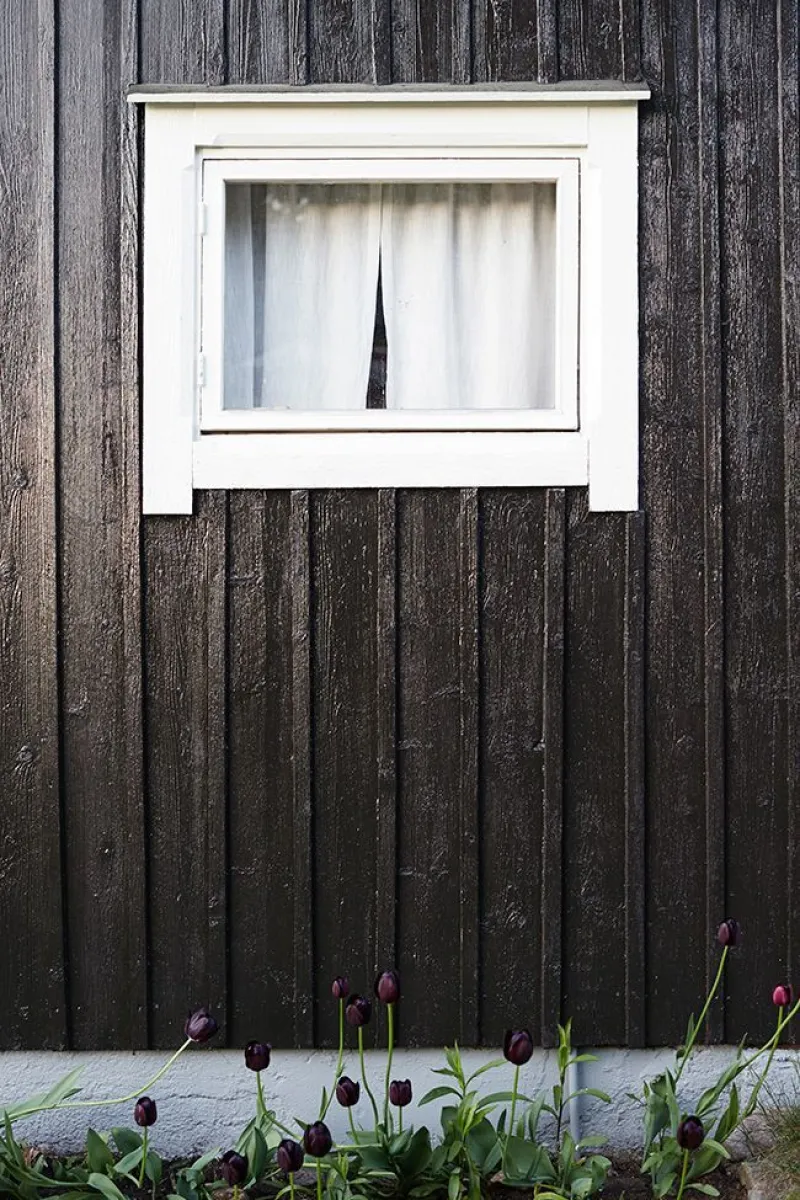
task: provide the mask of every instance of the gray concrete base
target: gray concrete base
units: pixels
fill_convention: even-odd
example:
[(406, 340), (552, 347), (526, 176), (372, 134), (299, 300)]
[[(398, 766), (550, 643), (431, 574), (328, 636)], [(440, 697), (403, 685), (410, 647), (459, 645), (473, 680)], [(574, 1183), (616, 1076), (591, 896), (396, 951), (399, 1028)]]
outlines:
[[(151, 1093), (158, 1102), (159, 1118), (153, 1131), (154, 1147), (165, 1157), (178, 1157), (216, 1147), (227, 1148), (254, 1112), (255, 1076), (244, 1067), (242, 1052), (191, 1047)], [(169, 1056), (150, 1053), (93, 1053), (12, 1052), (0, 1054), (0, 1107), (49, 1088), (59, 1077), (79, 1064), (83, 1069), (81, 1099), (119, 1096), (140, 1088)], [(605, 1133), (612, 1149), (637, 1149), (641, 1142), (640, 1108), (626, 1094), (639, 1091), (643, 1081), (674, 1060), (671, 1050), (611, 1050), (598, 1051), (600, 1062), (583, 1065), (580, 1084), (601, 1089), (613, 1097), (610, 1106), (589, 1100), (579, 1115), (582, 1134)], [(335, 1064), (334, 1053), (274, 1050), (270, 1069), (262, 1076), (268, 1104), (288, 1126), (296, 1116), (308, 1121), (316, 1117), (322, 1085), (330, 1087)], [(132, 1125), (132, 1102), (116, 1107), (44, 1114), (18, 1123), (18, 1133), (27, 1140), (65, 1153), (81, 1146), (88, 1125), (103, 1130), (119, 1124)], [(431, 1072), (443, 1063), (442, 1053), (429, 1050), (398, 1050), (392, 1076), (411, 1079), (416, 1102), (429, 1089), (445, 1081)], [(732, 1048), (700, 1049), (693, 1057), (681, 1084), (682, 1102), (687, 1110), (733, 1055)], [(520, 1086), (528, 1096), (552, 1085), (556, 1066), (553, 1052), (539, 1050), (522, 1070)], [(776, 1055), (770, 1089), (775, 1096), (796, 1087), (796, 1050)], [(438, 1102), (419, 1109), (415, 1102), (406, 1113), (406, 1123), (426, 1123), (434, 1132), (439, 1129)], [(484, 1092), (510, 1089), (513, 1069), (506, 1065), (479, 1078)], [(367, 1054), (367, 1067), (374, 1091), (381, 1094), (386, 1057), (377, 1051)], [(345, 1112), (334, 1103), (328, 1117), (334, 1136), (346, 1137)], [(472, 1051), (463, 1054), (469, 1071), (498, 1053)], [(362, 1094), (355, 1120), (369, 1125), (368, 1105)], [(344, 1072), (358, 1078), (358, 1058), (349, 1052)]]

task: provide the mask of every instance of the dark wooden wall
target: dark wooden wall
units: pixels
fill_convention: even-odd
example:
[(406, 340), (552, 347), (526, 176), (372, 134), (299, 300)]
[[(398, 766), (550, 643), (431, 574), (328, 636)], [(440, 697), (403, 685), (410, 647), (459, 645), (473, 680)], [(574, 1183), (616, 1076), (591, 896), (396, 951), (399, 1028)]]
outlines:
[[(175, 1044), (187, 1006), (208, 1001), (224, 1021), (229, 1045), (262, 1034), (278, 1045), (326, 1043), (335, 1035), (328, 979), (341, 970), (366, 983), (378, 965), (397, 963), (403, 975), (402, 1038), (408, 1043), (497, 1042), (507, 1023), (524, 1021), (546, 1043), (560, 1014), (572, 1014), (579, 1042), (642, 1045), (677, 1040), (716, 962), (713, 928), (729, 912), (743, 920), (747, 936), (712, 1034), (730, 1040), (771, 1026), (770, 988), (799, 969), (798, 684), (800, 575), (798, 29), (797, 0), (186, 0), (5, 0), (0, 23), (0, 936), (3, 953), (2, 1046), (105, 1048)], [(582, 492), (523, 490), (200, 494), (194, 518), (139, 518), (139, 116), (122, 101), (130, 83), (474, 81), (644, 77), (654, 94), (641, 116), (642, 513), (589, 515)]]

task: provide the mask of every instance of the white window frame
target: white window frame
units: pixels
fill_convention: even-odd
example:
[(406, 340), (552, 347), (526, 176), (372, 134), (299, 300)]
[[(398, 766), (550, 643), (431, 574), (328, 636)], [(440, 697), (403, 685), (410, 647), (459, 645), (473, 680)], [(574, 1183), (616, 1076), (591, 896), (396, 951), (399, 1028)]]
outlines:
[[(191, 513), (194, 488), (546, 486), (588, 486), (592, 510), (634, 510), (638, 505), (638, 256), (637, 103), (650, 94), (639, 85), (582, 85), (519, 88), (419, 89), (136, 89), (128, 99), (145, 105), (143, 375), (143, 512)], [(412, 412), (290, 413), (265, 410), (221, 410), (222, 261), (222, 190), (227, 179), (326, 180), (555, 180), (558, 190), (557, 377), (555, 409)]]

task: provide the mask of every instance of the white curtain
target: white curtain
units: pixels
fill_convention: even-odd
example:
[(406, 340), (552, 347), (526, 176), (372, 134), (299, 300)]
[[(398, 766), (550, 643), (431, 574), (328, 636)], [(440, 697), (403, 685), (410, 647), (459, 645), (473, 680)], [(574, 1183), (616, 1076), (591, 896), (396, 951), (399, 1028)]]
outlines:
[(384, 189), (382, 250), (384, 307), (387, 335), (387, 407), (405, 409), (537, 408), (554, 405), (555, 244), (555, 187), (530, 184), (454, 184), (393, 185)]
[[(372, 347), (379, 260), (380, 220), (380, 187), (369, 185), (279, 185), (228, 185), (226, 231), (225, 406), (282, 409), (350, 409), (364, 407)], [(239, 282), (242, 272), (250, 282)]]
[(379, 261), (388, 348), (386, 405), (395, 409), (550, 408), (554, 402), (555, 340), (555, 186), (540, 184), (455, 184), (227, 186), (225, 336), (225, 406), (285, 409), (364, 409), (372, 348)]

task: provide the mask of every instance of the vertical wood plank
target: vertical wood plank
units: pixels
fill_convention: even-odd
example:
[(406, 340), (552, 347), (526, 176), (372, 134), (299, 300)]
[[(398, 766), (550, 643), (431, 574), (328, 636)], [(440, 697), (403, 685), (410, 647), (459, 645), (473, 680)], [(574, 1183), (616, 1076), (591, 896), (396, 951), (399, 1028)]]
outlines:
[[(308, 632), (309, 602), (308, 524), (305, 498), (285, 492), (233, 491), (230, 496), (228, 607), (229, 619), (229, 843), (230, 1039), (240, 1046), (255, 1036), (268, 1038), (278, 1045), (307, 1044), (310, 1034), (310, 800), (308, 792), (309, 718)], [(304, 83), (307, 75), (306, 0), (230, 0), (227, 9), (227, 79), (243, 83)]]
[[(305, 82), (305, 64), (300, 79), (296, 78), (297, 64), (307, 59), (303, 20), (302, 48), (298, 47), (295, 40), (298, 13), (290, 11), (290, 0), (228, 0), (226, 15), (227, 59), (227, 80), (231, 83), (261, 84), (274, 82), (279, 84)], [(305, 4), (301, 4), (302, 10), (305, 16)]]
[(221, 1023), (225, 1020), (227, 982), (226, 883), (225, 657), (226, 497), (219, 493), (200, 494), (193, 519), (153, 518), (146, 523), (146, 740), (148, 777), (152, 1027), (152, 1039), (157, 1046), (173, 1045), (188, 1010), (201, 1004), (209, 1005)]
[(543, 728), (544, 750), (544, 772), (541, 912), (541, 1043), (547, 1047), (557, 1044), (557, 1024), (562, 1018), (561, 1010), (564, 975), (562, 962), (564, 929), (563, 903), (564, 841), (564, 728), (566, 565), (566, 516), (565, 493), (559, 488), (546, 492), (545, 531)]
[(210, 86), (226, 82), (224, 0), (138, 0), (140, 11), (142, 57), (140, 83), (204, 83)]
[(618, 79), (633, 80), (639, 77), (640, 67), (639, 23), (639, 0), (558, 0), (558, 19), (559, 71), (562, 79)]
[(464, 1045), (477, 1045), (480, 1039), (479, 1021), (480, 967), (479, 947), (480, 829), (479, 797), (480, 789), (480, 760), (481, 690), (479, 672), (479, 564), (481, 539), (478, 489), (463, 489), (460, 494), (458, 541), (460, 549), (459, 578), (459, 624), (460, 760), (457, 784), (459, 799), (459, 909), (460, 1039)]
[(645, 516), (641, 513), (628, 515), (626, 526), (625, 569), (626, 584), (624, 640), (625, 771), (625, 907), (626, 923), (625, 952), (626, 1046), (643, 1047), (646, 1041), (645, 986), (646, 902), (645, 843), (645, 717), (644, 671), (645, 641)]
[(298, 896), (294, 867), (295, 841), (293, 709), (293, 533), (291, 496), (284, 492), (264, 493), (245, 491), (230, 494), (228, 605), (229, 751), (229, 911), (230, 970), (229, 1039), (236, 1046), (261, 1037), (283, 1046), (295, 1044), (295, 906), (299, 902), (305, 915), (308, 898)]
[(474, 0), (475, 80), (555, 82), (558, 71), (556, 0)]
[(4, 681), (0, 703), (0, 776), (3, 798), (3, 818), (0, 836), (0, 928), (3, 932), (5, 1009), (0, 1042), (3, 1048), (65, 1046), (68, 1036), (62, 916), (61, 816), (59, 789), (59, 684), (57, 663), (55, 337), (55, 15), (52, 0), (39, 0), (37, 4), (15, 5), (6, 12), (0, 33), (0, 73), (6, 85), (0, 91), (0, 189), (3, 217), (0, 221), (0, 259), (5, 265), (0, 290), (0, 324), (5, 336), (0, 384), (0, 677)]
[(308, 12), (309, 81), (316, 83), (389, 83), (391, 78), (390, 6), (380, 0), (339, 0), (334, 4), (320, 4), (312, 0)]
[(728, 892), (732, 907), (747, 929), (748, 971), (730, 973), (725, 1035), (735, 1040), (745, 1031), (753, 1038), (765, 1038), (772, 1015), (764, 1001), (772, 979), (783, 978), (788, 968), (786, 924), (776, 921), (772, 895), (753, 885), (755, 880), (785, 880), (788, 869), (789, 800), (786, 768), (788, 740), (788, 630), (786, 532), (786, 394), (781, 227), (781, 178), (789, 164), (783, 160), (779, 63), (783, 52), (778, 4), (759, 3), (733, 11), (719, 9), (719, 63), (723, 326), (727, 332), (723, 374), (726, 400), (724, 438), (725, 484), (726, 660)]
[[(404, 990), (403, 1043), (430, 1045), (472, 1036), (475, 979), (465, 978), (467, 958), (461, 952), (441, 954), (441, 946), (460, 947), (464, 920), (461, 907), (478, 880), (472, 877), (474, 858), (467, 839), (475, 835), (464, 816), (474, 803), (475, 780), (466, 777), (465, 764), (474, 752), (463, 743), (475, 728), (471, 712), (476, 684), (472, 635), (463, 623), (473, 628), (478, 584), (462, 553), (461, 536), (470, 500), (450, 491), (408, 491), (398, 495), (399, 593), (399, 680), (398, 955)], [(454, 1012), (467, 1027), (453, 1030)], [(461, 647), (469, 642), (466, 659)]]
[(293, 1005), (295, 1046), (307, 1046), (314, 1043), (315, 1028), (313, 998), (315, 994), (314, 953), (315, 948), (312, 829), (313, 750), (312, 701), (312, 562), (313, 550), (310, 500), (308, 491), (298, 491), (291, 493), (292, 671), (292, 769), (294, 907), (293, 912), (293, 964), (294, 976)]
[[(507, 1027), (528, 1027), (539, 1041), (541, 976), (543, 936), (550, 931), (542, 918), (545, 736), (542, 729), (545, 688), (546, 503), (544, 491), (484, 490), (481, 495), (480, 624), (480, 679), (481, 695), (480, 762), (481, 1041), (498, 1046)], [(560, 889), (556, 890), (557, 917), (560, 921)]]
[(788, 693), (786, 748), (788, 869), (787, 874), (786, 951), (787, 977), (797, 979), (800, 965), (800, 765), (800, 613), (797, 606), (800, 595), (800, 291), (800, 121), (800, 81), (797, 74), (800, 57), (800, 14), (796, 4), (783, 0), (778, 9), (779, 128), (780, 156), (779, 160), (782, 336), (782, 369), (784, 420), (784, 509), (786, 569), (786, 660)]
[[(133, 392), (138, 318), (129, 293), (136, 280), (137, 250), (129, 215), (136, 202), (134, 129), (121, 127), (117, 97), (135, 77), (135, 4), (115, 9), (102, 3), (67, 0), (59, 8), (59, 237), (58, 262), (60, 398), (60, 620), (63, 667), (63, 780), (66, 835), (66, 888), (73, 1044), (78, 1049), (137, 1047), (147, 1045), (146, 896), (142, 745), (142, 651), (139, 523), (139, 422)], [(126, 205), (127, 241), (122, 241), (122, 204)], [(94, 61), (87, 63), (87, 46), (92, 46)], [(128, 292), (123, 326), (123, 288)], [(122, 67), (134, 73), (123, 80)]]
[[(190, 518), (150, 518), (144, 523), (146, 651), (146, 758), (149, 822), (152, 1037), (156, 1044), (172, 1045), (187, 1008), (202, 1002), (212, 1005), (224, 1022), (227, 992), (226, 875), (227, 868), (226, 671), (226, 617), (227, 497), (221, 493), (195, 497), (195, 515)], [(224, 0), (140, 0), (142, 82), (222, 84), (225, 74)]]
[(326, 490), (313, 494), (313, 529), (312, 588), (314, 599), (314, 627), (312, 665), (314, 788), (313, 806), (315, 967), (318, 983), (316, 1028), (321, 1044), (336, 1044), (338, 1037), (337, 1007), (331, 1001), (329, 983), (338, 974), (348, 975), (355, 990), (370, 990), (380, 949), (374, 945), (378, 896), (383, 886), (373, 849), (379, 841), (378, 812), (380, 789), (378, 734), (381, 717), (376, 704), (378, 612), (377, 556), (378, 546), (378, 498), (375, 492)]
[(473, 76), (473, 26), (470, 0), (438, 0), (434, 5), (425, 0), (391, 0), (391, 57), (393, 82), (409, 82), (469, 83)]
[(373, 965), (376, 975), (383, 965), (396, 963), (397, 945), (396, 905), (397, 901), (397, 526), (396, 493), (387, 488), (378, 492), (377, 607), (377, 672), (376, 681), (378, 794), (376, 861), (377, 883), (374, 944), (376, 957)]
[[(641, 212), (642, 493), (648, 524), (646, 555), (648, 675), (647, 700), (647, 1037), (650, 1044), (665, 1045), (682, 1037), (686, 1013), (696, 1010), (717, 961), (713, 934), (724, 914), (724, 821), (725, 787), (723, 675), (721, 436), (722, 397), (720, 371), (722, 349), (719, 305), (719, 235), (716, 146), (716, 15), (693, 0), (642, 0), (643, 68), (653, 87), (653, 99), (642, 116), (640, 146)], [(721, 1011), (714, 1009), (712, 1031), (720, 1033)], [(683, 930), (681, 939), (664, 936), (668, 927)], [(675, 888), (676, 870), (692, 885)]]
[[(571, 494), (567, 506), (565, 710), (564, 841), (563, 893), (564, 897), (562, 991), (565, 1015), (573, 1016), (575, 1042), (582, 1045), (598, 1036), (602, 1044), (623, 1044), (625, 1040), (626, 929), (620, 917), (625, 905), (625, 788), (626, 784), (624, 630), (626, 596), (625, 541), (626, 517), (622, 514), (588, 514), (585, 493)], [(602, 978), (604, 986), (598, 991), (595, 980)]]

